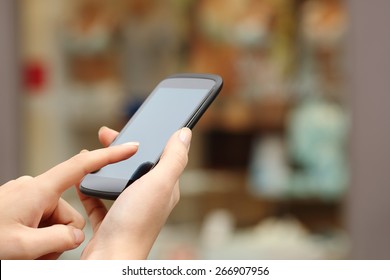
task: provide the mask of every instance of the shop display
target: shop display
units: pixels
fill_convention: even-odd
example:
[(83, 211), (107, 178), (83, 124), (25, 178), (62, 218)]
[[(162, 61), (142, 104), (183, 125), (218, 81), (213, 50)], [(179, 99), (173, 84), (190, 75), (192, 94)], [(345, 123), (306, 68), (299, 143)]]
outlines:
[(123, 0), (122, 4), (124, 8), (122, 12), (123, 19), (121, 25), (121, 35), (123, 40), (122, 53), (122, 78), (128, 102), (143, 100), (158, 83), (163, 78), (177, 72), (180, 64), (181, 49), (183, 42), (182, 31), (180, 27), (180, 21), (175, 15), (176, 10), (171, 1), (135, 0)]
[(344, 87), (343, 82), (343, 70), (342, 66), (343, 58), (343, 45), (347, 27), (347, 18), (343, 1), (339, 0), (322, 1), (320, 0), (305, 1), (300, 10), (301, 14), (301, 22), (299, 27), (301, 40), (299, 43), (299, 54), (300, 62), (297, 80), (298, 84), (298, 95), (325, 95), (332, 98), (342, 99)]
[(226, 1), (214, 0), (198, 1), (195, 7), (197, 12), (194, 24), (197, 31), (193, 34), (196, 38), (192, 42), (190, 56), (189, 67), (196, 69), (208, 69), (219, 73), (226, 79), (225, 95), (235, 95), (246, 102), (258, 101), (262, 95), (274, 94), (285, 95), (288, 81), (286, 76), (291, 68), (293, 54), (293, 23), (291, 5), (291, 1), (270, 1), (266, 0), (256, 1), (250, 0), (240, 1), (232, 0)]
[(212, 259), (216, 260), (237, 259), (279, 260), (294, 259), (322, 259), (335, 260), (347, 258), (351, 246), (349, 238), (344, 231), (337, 230), (314, 234), (309, 231), (302, 223), (292, 217), (286, 218), (269, 218), (262, 221), (250, 228), (238, 229), (234, 227), (234, 220), (229, 212), (221, 210), (217, 210), (210, 214), (201, 228), (199, 233), (199, 229), (188, 226), (180, 226), (170, 225), (164, 228), (159, 237), (150, 257), (152, 259)]
[(319, 99), (313, 100), (306, 100), (293, 110), (289, 122), (289, 131), (288, 135), (289, 147), (289, 152), (292, 160), (297, 167), (291, 175), (290, 189), (289, 194), (294, 197), (316, 197), (325, 199), (338, 200), (344, 195), (348, 182), (348, 177), (346, 153), (348, 123), (346, 113), (339, 105)]
[(251, 159), (249, 171), (249, 192), (254, 195), (275, 198), (285, 198), (289, 191), (290, 175), (291, 171), (288, 165), (288, 160), (285, 146), (280, 137), (274, 136), (268, 136), (263, 139), (258, 139), (253, 144), (253, 149), (251, 155)]
[[(119, 30), (119, 22), (115, 20), (115, 17), (103, 2), (94, 0), (86, 0), (74, 3), (71, 16), (63, 22), (59, 34), (62, 53), (62, 60), (64, 69), (62, 102), (67, 108), (64, 113), (64, 117), (69, 126), (74, 132), (75, 136), (80, 143), (86, 143), (88, 136), (85, 131), (95, 131), (103, 124), (117, 127), (118, 120), (122, 115), (122, 105), (124, 97), (123, 87), (120, 82), (119, 49), (120, 45)], [(80, 132), (85, 136), (80, 138)]]

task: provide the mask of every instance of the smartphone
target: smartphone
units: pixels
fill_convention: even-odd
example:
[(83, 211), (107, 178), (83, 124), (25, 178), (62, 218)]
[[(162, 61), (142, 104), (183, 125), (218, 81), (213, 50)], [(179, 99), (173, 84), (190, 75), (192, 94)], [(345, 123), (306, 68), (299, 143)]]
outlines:
[(223, 83), (221, 76), (211, 74), (179, 74), (169, 77), (160, 82), (128, 122), (111, 145), (117, 145), (134, 141), (140, 143), (137, 153), (129, 159), (116, 163), (108, 165), (95, 172), (86, 175), (79, 186), (82, 193), (90, 196), (107, 199), (116, 199), (121, 193), (125, 189), (138, 179), (151, 170), (158, 162), (165, 146), (170, 137), (174, 132), (183, 127), (193, 128), (197, 122), (221, 90)]

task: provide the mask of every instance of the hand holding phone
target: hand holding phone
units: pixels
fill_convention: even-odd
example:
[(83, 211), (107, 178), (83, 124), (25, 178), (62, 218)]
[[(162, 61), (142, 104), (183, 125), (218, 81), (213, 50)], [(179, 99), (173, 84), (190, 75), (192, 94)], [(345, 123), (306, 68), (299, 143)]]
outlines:
[(204, 74), (180, 74), (169, 77), (161, 82), (153, 91), (126, 125), (112, 144), (113, 145), (119, 145), (128, 142), (139, 142), (140, 144), (138, 151), (134, 156), (124, 161), (106, 166), (96, 172), (87, 175), (81, 183), (80, 188), (81, 192), (87, 195), (103, 198), (113, 199), (117, 198), (124, 189), (131, 186), (132, 183), (144, 175), (156, 165), (169, 138), (174, 132), (183, 127), (193, 128), (197, 122), (215, 98), (222, 88), (222, 78), (216, 75)]

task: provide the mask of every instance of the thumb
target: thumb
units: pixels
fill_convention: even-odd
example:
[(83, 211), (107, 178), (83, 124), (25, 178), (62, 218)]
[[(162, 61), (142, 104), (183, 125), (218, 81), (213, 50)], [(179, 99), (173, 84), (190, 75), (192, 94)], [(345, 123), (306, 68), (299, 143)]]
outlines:
[(25, 241), (23, 248), (25, 251), (25, 256), (30, 256), (29, 259), (35, 259), (47, 255), (54, 253), (59, 253), (76, 248), (83, 242), (85, 237), (83, 231), (79, 229), (72, 226), (62, 225), (53, 225), (48, 227), (35, 229), (30, 228), (31, 232), (27, 235), (28, 237)]
[(149, 172), (154, 173), (158, 173), (155, 178), (163, 178), (166, 183), (173, 187), (187, 164), (188, 160), (188, 151), (189, 151), (192, 134), (191, 130), (185, 127), (175, 133), (169, 140), (166, 146), (158, 164)]

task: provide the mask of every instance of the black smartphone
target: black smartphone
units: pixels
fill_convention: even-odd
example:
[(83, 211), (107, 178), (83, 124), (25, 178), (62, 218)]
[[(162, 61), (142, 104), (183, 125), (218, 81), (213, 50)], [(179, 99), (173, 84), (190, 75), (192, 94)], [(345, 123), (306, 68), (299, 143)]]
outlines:
[(133, 141), (141, 143), (137, 153), (129, 159), (116, 163), (108, 165), (97, 171), (86, 175), (82, 181), (80, 187), (81, 192), (87, 195), (107, 199), (116, 199), (124, 189), (128, 187), (135, 181), (152, 169), (158, 162), (165, 146), (170, 137), (174, 132), (183, 127), (193, 128), (197, 122), (221, 90), (223, 82), (220, 76), (212, 74), (178, 74), (169, 77), (160, 82), (125, 126), (111, 145), (117, 145)]

